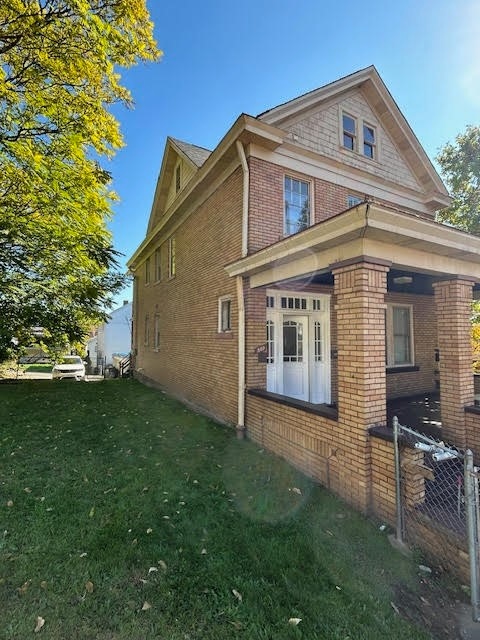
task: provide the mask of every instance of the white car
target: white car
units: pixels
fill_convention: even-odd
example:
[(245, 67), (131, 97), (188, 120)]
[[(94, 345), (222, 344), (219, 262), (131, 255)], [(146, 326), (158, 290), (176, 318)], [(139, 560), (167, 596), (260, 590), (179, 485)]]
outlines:
[(62, 357), (61, 360), (54, 365), (52, 371), (52, 379), (62, 379), (69, 378), (77, 380), (85, 380), (85, 364), (80, 356), (72, 355)]

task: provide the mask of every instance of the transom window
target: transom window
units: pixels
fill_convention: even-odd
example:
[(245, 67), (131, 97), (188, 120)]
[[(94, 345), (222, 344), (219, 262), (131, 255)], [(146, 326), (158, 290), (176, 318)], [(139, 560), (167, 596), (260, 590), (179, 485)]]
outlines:
[(408, 366), (414, 364), (413, 345), (413, 314), (411, 305), (387, 304), (386, 324), (387, 346), (387, 366)]
[(291, 297), (281, 297), (281, 309), (302, 309), (307, 310), (307, 298)]
[(307, 228), (310, 224), (310, 187), (309, 183), (294, 178), (289, 176), (285, 176), (284, 188), (285, 198), (285, 210), (284, 231), (285, 235), (291, 235)]

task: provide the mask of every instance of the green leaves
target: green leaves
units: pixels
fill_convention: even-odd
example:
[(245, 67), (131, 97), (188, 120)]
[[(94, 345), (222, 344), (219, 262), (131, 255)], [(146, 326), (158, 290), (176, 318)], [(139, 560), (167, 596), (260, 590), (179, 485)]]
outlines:
[(438, 217), (440, 221), (449, 223), (461, 229), (480, 236), (480, 126), (473, 126), (469, 125), (463, 134), (457, 136), (454, 144), (448, 143), (442, 150), (437, 158), (444, 179), (453, 198), (453, 202), (450, 207), (439, 213)]
[(156, 59), (160, 55), (153, 37), (153, 27), (144, 0), (4, 0), (0, 6), (0, 352), (13, 335), (33, 325), (42, 325), (52, 334), (64, 333), (70, 338), (81, 335), (85, 328), (102, 317), (110, 297), (122, 284), (111, 236), (106, 226), (116, 197), (110, 188), (111, 175), (102, 163), (123, 145), (118, 123), (108, 109), (114, 103), (132, 104), (128, 89), (121, 86), (117, 67)]

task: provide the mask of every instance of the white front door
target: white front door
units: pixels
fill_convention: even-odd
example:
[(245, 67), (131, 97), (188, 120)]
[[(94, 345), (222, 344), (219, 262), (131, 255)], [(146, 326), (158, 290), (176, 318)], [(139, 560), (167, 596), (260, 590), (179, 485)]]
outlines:
[(308, 316), (301, 316), (283, 315), (283, 337), (283, 394), (290, 397), (308, 401), (309, 399), (309, 360), (308, 345), (309, 341), (308, 336)]

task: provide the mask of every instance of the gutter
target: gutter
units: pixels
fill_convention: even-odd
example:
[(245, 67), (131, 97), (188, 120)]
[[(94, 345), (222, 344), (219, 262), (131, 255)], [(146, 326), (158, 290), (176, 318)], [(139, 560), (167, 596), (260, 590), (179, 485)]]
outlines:
[[(238, 314), (238, 373), (237, 436), (242, 439), (245, 434), (245, 322), (245, 309), (243, 283), (243, 278), (240, 274), (236, 279)], [(236, 146), (242, 168), (243, 174), (242, 215), (242, 233), (241, 254), (242, 258), (246, 257), (248, 253), (248, 226), (249, 204), (249, 170), (243, 145), (240, 140), (236, 140)]]

